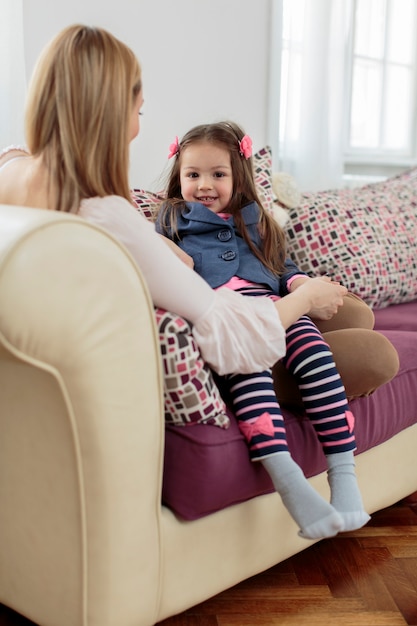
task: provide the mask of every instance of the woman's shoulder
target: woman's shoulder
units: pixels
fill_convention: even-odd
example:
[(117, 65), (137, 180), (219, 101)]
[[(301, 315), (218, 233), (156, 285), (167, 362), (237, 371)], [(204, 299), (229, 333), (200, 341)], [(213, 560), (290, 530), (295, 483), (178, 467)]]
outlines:
[(86, 215), (103, 214), (107, 214), (115, 217), (116, 218), (125, 219), (126, 213), (129, 217), (131, 216), (146, 220), (137, 209), (132, 202), (121, 196), (115, 195), (110, 195), (101, 197), (97, 196), (86, 198), (81, 201), (78, 213), (82, 216)]
[(28, 150), (23, 146), (16, 145), (12, 145), (3, 149), (0, 153), (0, 170), (9, 163), (14, 160), (22, 157), (26, 157), (30, 156)]
[(104, 227), (111, 231), (120, 232), (124, 233), (134, 230), (140, 224), (140, 230), (148, 228), (154, 231), (154, 226), (146, 219), (130, 201), (123, 197), (115, 195), (87, 198), (82, 200), (78, 212), (79, 216), (91, 222), (95, 223)]
[(26, 205), (30, 200), (30, 206), (33, 206), (34, 200), (33, 196), (27, 188), (27, 184), (23, 182), (28, 180), (27, 176), (28, 166), (32, 160), (29, 155), (22, 153), (11, 151), (3, 154), (0, 158), (0, 203), (16, 205)]

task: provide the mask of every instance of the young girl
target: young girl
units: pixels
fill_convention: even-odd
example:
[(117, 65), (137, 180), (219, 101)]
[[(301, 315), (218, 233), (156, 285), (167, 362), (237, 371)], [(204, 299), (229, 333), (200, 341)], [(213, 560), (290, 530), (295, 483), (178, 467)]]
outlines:
[[(252, 142), (236, 124), (228, 122), (198, 126), (189, 131), (179, 144), (178, 139), (170, 146), (170, 157), (175, 157), (167, 187), (167, 200), (162, 207), (157, 222), (157, 231), (174, 241), (193, 258), (195, 270), (214, 288), (225, 287), (246, 295), (278, 299), (284, 297), (307, 280), (314, 280), (300, 273), (294, 264), (285, 257), (285, 239), (283, 231), (263, 208), (255, 189), (252, 162)], [(305, 538), (318, 539), (361, 527), (370, 519), (364, 509), (355, 474), (353, 416), (349, 410), (345, 391), (328, 346), (310, 318), (304, 315), (286, 328), (286, 352), (283, 363), (295, 378), (301, 393), (306, 413), (312, 422), (327, 459), (331, 499), (330, 504), (315, 491), (291, 456), (287, 444), (284, 420), (275, 394), (270, 370), (224, 376), (222, 380), (241, 430), (248, 443), (251, 459), (263, 464), (288, 510), (301, 529), (299, 534)]]

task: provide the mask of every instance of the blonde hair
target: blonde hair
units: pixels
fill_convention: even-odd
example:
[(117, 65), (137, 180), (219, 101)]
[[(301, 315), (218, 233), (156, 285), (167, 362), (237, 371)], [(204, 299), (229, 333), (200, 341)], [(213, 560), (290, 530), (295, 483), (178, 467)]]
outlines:
[(38, 61), (29, 86), (25, 118), (27, 146), (34, 157), (40, 155), (51, 176), (51, 183), (55, 196), (51, 198), (51, 208), (66, 211), (76, 210), (83, 198), (116, 194), (130, 200), (128, 176), (129, 162), (129, 128), (133, 104), (141, 90), (141, 69), (133, 51), (106, 30), (82, 25), (74, 25), (66, 28), (55, 37), (43, 51)]
[[(236, 227), (255, 256), (267, 267), (273, 272), (279, 275), (285, 271), (286, 241), (284, 231), (273, 218), (264, 208), (256, 189), (252, 158), (247, 159), (242, 156), (240, 150), (240, 142), (244, 135), (244, 131), (236, 123), (229, 121), (199, 125), (188, 131), (179, 143), (179, 148), (169, 175), (166, 192), (167, 201), (162, 206), (160, 210), (160, 223), (165, 232), (172, 232), (175, 236), (177, 232), (177, 215), (183, 210), (185, 203), (182, 197), (180, 176), (181, 166), (181, 153), (189, 146), (196, 143), (207, 143), (219, 146), (227, 150), (230, 155), (233, 184), (232, 195), (227, 210), (233, 216)], [(259, 249), (251, 240), (241, 214), (241, 209), (250, 202), (255, 202), (259, 205), (260, 214), (258, 228), (263, 246)]]

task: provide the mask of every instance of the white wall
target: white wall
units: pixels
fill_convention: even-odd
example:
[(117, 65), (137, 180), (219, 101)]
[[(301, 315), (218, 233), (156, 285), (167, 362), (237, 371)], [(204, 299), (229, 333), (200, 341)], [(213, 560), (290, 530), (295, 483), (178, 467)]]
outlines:
[(256, 150), (266, 144), (268, 133), (269, 34), (273, 0), (118, 0), (111, 2), (104, 0), (72, 0), (68, 3), (57, 0), (23, 0), (26, 72), (29, 78), (40, 50), (61, 28), (72, 23), (79, 22), (107, 28), (132, 48), (142, 64), (145, 103), (141, 120), (142, 132), (131, 146), (131, 186), (157, 190), (162, 186), (161, 175), (166, 174), (168, 146), (176, 135), (180, 135), (196, 124), (230, 118), (241, 124), (252, 137)]

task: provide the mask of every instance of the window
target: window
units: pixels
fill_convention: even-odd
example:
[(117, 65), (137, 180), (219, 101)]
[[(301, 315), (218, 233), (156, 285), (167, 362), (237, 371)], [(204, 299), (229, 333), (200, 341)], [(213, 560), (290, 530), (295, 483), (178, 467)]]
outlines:
[(383, 177), (395, 174), (417, 163), (417, 28), (417, 0), (275, 0), (276, 12), (271, 37), (276, 47), (279, 40), (279, 101), (277, 105), (273, 80), (271, 91), (271, 110), (279, 110), (279, 131), (271, 124), (271, 144), (278, 155), (277, 167), (294, 175), (302, 190), (308, 190), (344, 186), (351, 177)]
[(343, 183), (344, 121), (346, 78), (347, 26), (350, 22), (351, 0), (276, 0), (277, 14), (273, 19), (271, 39), (275, 46), (280, 43), (280, 91), (279, 106), (275, 108), (276, 81), (271, 80), (271, 110), (275, 110), (279, 121), (279, 131), (273, 136), (276, 127), (271, 126), (271, 147), (278, 156), (274, 161), (274, 167), (293, 175), (302, 191), (339, 186)]
[(283, 0), (281, 55), (281, 92), (279, 133), (282, 138), (286, 133), (294, 141), (299, 141), (299, 116), (289, 116), (288, 107), (296, 102), (301, 103), (302, 99), (301, 94), (303, 55), (304, 23), (304, 0)]
[(352, 17), (352, 34), (349, 58), (350, 64), (350, 105), (346, 153), (347, 157), (370, 158), (394, 162), (399, 159), (410, 160), (416, 156), (416, 93), (415, 89), (416, 73), (416, 0), (356, 0)]

